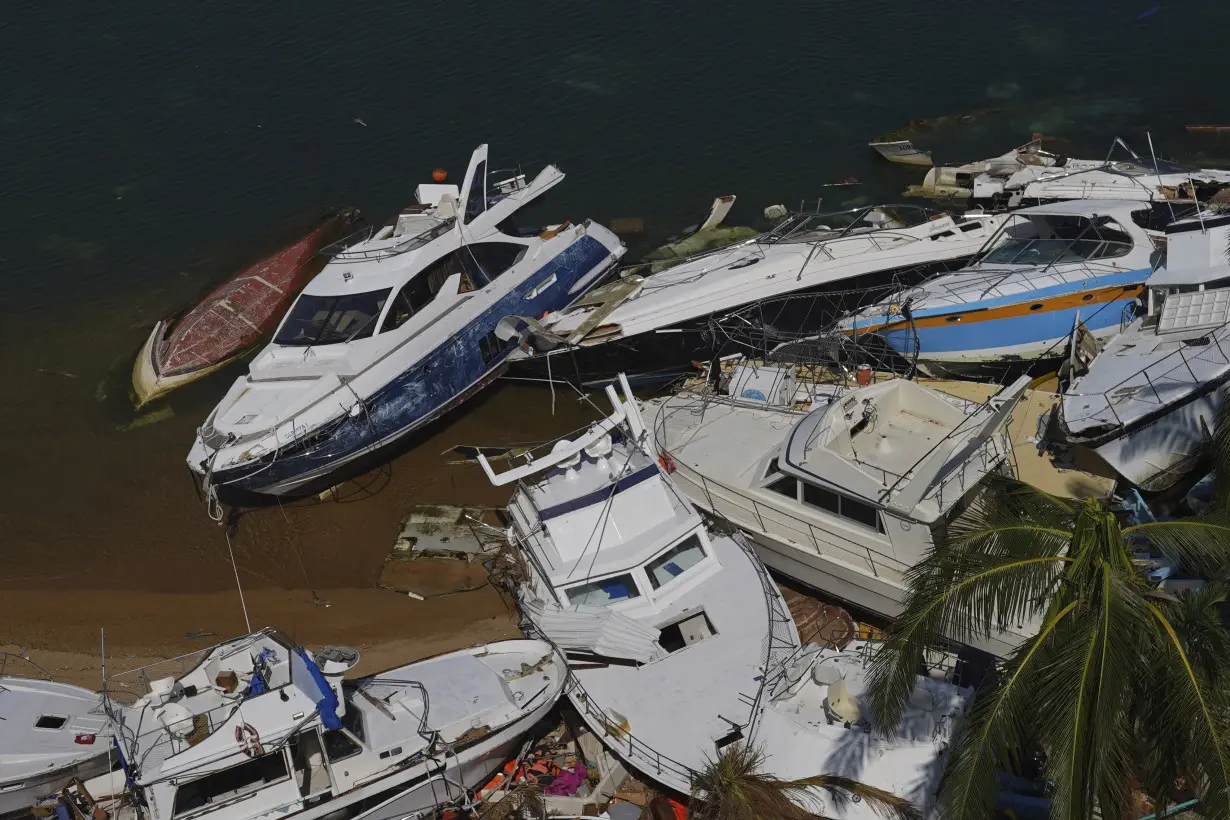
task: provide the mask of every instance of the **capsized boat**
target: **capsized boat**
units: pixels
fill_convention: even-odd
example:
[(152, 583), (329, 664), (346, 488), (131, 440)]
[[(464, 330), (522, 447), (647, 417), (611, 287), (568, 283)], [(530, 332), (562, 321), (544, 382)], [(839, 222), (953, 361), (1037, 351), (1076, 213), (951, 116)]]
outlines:
[(1063, 359), (1067, 343), (1078, 320), (1098, 339), (1118, 333), (1124, 312), (1141, 292), (1159, 254), (1153, 237), (1161, 235), (1143, 228), (1136, 219), (1150, 216), (1149, 204), (1115, 201), (1077, 200), (1027, 208), (1007, 214), (997, 234), (965, 268), (894, 293), (839, 320), (837, 331), (855, 338), (874, 332), (902, 357), (934, 376), (995, 377)]
[[(1013, 446), (1006, 428), (1028, 385), (1025, 377), (984, 401), (963, 399), (905, 379), (894, 378), (862, 387), (812, 388), (797, 381), (797, 367), (744, 366), (734, 368), (727, 395), (684, 392), (655, 401), (651, 423), (657, 449), (673, 465), (672, 481), (696, 506), (727, 518), (751, 537), (764, 563), (782, 574), (867, 611), (891, 618), (903, 612), (909, 570), (927, 555), (944, 529), (980, 494), (988, 477), (1013, 474)], [(1035, 627), (1019, 623), (971, 644), (976, 648), (1004, 658)]]
[(187, 311), (159, 320), (134, 361), (132, 377), (135, 404), (138, 408), (183, 385), (211, 374), (248, 350), (280, 321), (291, 301), (327, 261), (319, 251), (339, 241), (359, 227), (361, 217), (357, 209), (345, 209), (326, 215), (312, 231), (291, 245), (235, 273)]
[[(499, 486), (519, 482), (509, 507), (513, 536), (525, 560), (509, 560), (505, 574), (518, 598), (525, 628), (552, 641), (567, 655), (572, 679), (567, 696), (587, 725), (625, 764), (655, 783), (688, 794), (695, 776), (725, 746), (740, 741), (764, 750), (767, 773), (786, 779), (826, 773), (851, 777), (913, 800), (925, 811), (932, 805), (946, 751), (963, 718), (973, 690), (953, 681), (958, 665), (950, 655), (938, 660), (935, 676), (920, 676), (903, 721), (892, 738), (872, 730), (865, 704), (867, 663), (877, 646), (857, 640), (844, 648), (802, 646), (783, 597), (745, 538), (725, 521), (702, 518), (658, 462), (626, 378), (619, 377), (620, 390), (605, 388), (615, 412), (574, 439), (557, 442), (549, 453), (498, 475), (480, 454), (487, 476)], [(836, 801), (817, 789), (802, 796), (799, 805), (828, 817), (852, 820), (876, 816), (864, 803)]]
[(204, 422), (188, 457), (189, 467), (201, 476), (210, 498), (219, 490), (277, 495), (306, 492), (345, 466), (365, 461), (476, 393), (502, 373), (507, 356), (518, 346), (521, 317), (535, 317), (570, 304), (608, 274), (626, 250), (614, 233), (593, 222), (562, 224), (523, 237), (513, 223), (518, 211), (564, 179), (563, 173), (550, 165), (528, 182), (523, 174), (491, 184), (488, 180), (486, 144), (473, 153), (459, 200), (447, 191), (432, 205), (404, 211), (395, 223), (337, 253), (301, 294), (272, 338)]
[(27, 811), (40, 799), (55, 792), (70, 778), (90, 778), (105, 772), (110, 768), (109, 754), (111, 735), (100, 694), (83, 688), (47, 679), (0, 674), (0, 817)]
[(566, 309), (544, 316), (535, 328), (532, 349), (514, 355), (514, 368), (550, 378), (587, 383), (607, 380), (624, 371), (633, 382), (668, 381), (691, 369), (691, 363), (734, 353), (761, 353), (781, 342), (830, 326), (843, 312), (866, 303), (869, 295), (922, 281), (941, 272), (955, 270), (977, 252), (998, 227), (1003, 218), (973, 213), (961, 217), (911, 206), (884, 205), (826, 214), (797, 214), (786, 218), (769, 232), (644, 277), (633, 275), (614, 280)]
[(1171, 161), (1139, 157), (1120, 139), (1111, 148), (1122, 147), (1128, 155), (1117, 159), (1088, 160), (1072, 158), (1045, 150), (1040, 140), (1035, 140), (997, 157), (960, 166), (934, 167), (928, 171), (922, 184), (908, 189), (906, 194), (942, 199), (966, 199), (975, 204), (993, 208), (1015, 208), (1025, 205), (1075, 199), (1117, 200), (1165, 203), (1167, 209), (1176, 204), (1203, 202), (1230, 186), (1230, 171), (1187, 168)]
[[(434, 657), (366, 677), (342, 680), (359, 659), (355, 650), (327, 646), (312, 655), (281, 633), (267, 628), (184, 657), (110, 678), (108, 709), (123, 755), (124, 772), (86, 782), (86, 792), (115, 820), (202, 817), (248, 820), (273, 816), (309, 820), (329, 815), (368, 820), (397, 820), (445, 803), (471, 804), (475, 792), (518, 749), (528, 731), (553, 708), (565, 684), (566, 664), (549, 643), (533, 640), (501, 641)], [(120, 703), (121, 693), (133, 696), (127, 704)]]
[(1230, 268), (1225, 255), (1230, 243), (1230, 215), (1199, 216), (1175, 222), (1166, 228), (1166, 257), (1146, 282), (1147, 293), (1138, 315), (1095, 356), (1084, 374), (1076, 375), (1065, 392), (1058, 411), (1058, 440), (1094, 449), (1123, 479), (1145, 490), (1165, 490), (1201, 463), (1230, 373)]

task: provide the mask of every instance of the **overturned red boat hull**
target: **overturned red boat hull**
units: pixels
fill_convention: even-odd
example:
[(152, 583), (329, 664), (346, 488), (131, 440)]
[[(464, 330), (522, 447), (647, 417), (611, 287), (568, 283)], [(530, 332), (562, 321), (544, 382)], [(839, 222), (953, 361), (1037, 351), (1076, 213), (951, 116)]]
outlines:
[(326, 216), (316, 228), (298, 241), (234, 274), (210, 292), (192, 309), (159, 322), (141, 350), (134, 365), (133, 382), (136, 403), (138, 407), (182, 385), (212, 372), (246, 351), (276, 327), (299, 292), (328, 260), (318, 253), (357, 228), (360, 217), (357, 210), (348, 209)]

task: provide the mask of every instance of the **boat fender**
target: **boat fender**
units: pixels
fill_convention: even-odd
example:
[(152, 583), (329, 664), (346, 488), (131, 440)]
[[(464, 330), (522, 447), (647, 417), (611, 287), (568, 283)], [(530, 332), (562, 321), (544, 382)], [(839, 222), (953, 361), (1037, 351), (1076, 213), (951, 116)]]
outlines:
[(251, 724), (243, 723), (235, 728), (234, 736), (236, 741), (242, 748), (245, 755), (250, 758), (254, 758), (262, 756), (264, 752), (257, 730)]
[(658, 463), (662, 470), (668, 474), (676, 471), (677, 467), (672, 457), (665, 453), (659, 454)]

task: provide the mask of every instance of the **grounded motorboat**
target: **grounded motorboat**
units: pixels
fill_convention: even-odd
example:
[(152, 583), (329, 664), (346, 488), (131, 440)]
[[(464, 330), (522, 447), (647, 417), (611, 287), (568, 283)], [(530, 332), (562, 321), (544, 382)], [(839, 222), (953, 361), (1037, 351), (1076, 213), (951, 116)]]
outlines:
[[(1006, 427), (1029, 381), (1024, 377), (984, 402), (962, 399), (902, 378), (856, 388), (816, 388), (800, 402), (794, 367), (780, 368), (747, 366), (735, 369), (728, 395), (682, 393), (659, 400), (652, 423), (657, 448), (672, 464), (674, 483), (693, 503), (735, 523), (752, 537), (765, 564), (786, 576), (873, 613), (892, 618), (900, 614), (907, 594), (907, 572), (927, 555), (946, 526), (977, 497), (989, 476), (1012, 475), (1013, 449)], [(1019, 624), (970, 645), (1004, 658), (1035, 627)]]
[(1035, 140), (997, 157), (956, 167), (933, 167), (927, 173), (922, 184), (908, 189), (907, 194), (946, 200), (965, 199), (975, 204), (993, 208), (1017, 208), (1021, 206), (1073, 199), (1117, 200), (1164, 203), (1167, 209), (1177, 204), (1202, 202), (1230, 186), (1230, 171), (1186, 168), (1173, 162), (1139, 157), (1119, 139), (1115, 144), (1124, 148), (1129, 156), (1122, 159), (1086, 160), (1072, 158), (1043, 149), (1041, 140)]
[(550, 165), (528, 183), (523, 174), (489, 185), (485, 144), (473, 153), (459, 202), (455, 191), (438, 191), (434, 203), (405, 210), (394, 223), (339, 251), (303, 291), (266, 347), (206, 419), (188, 456), (189, 467), (202, 477), (209, 498), (218, 491), (280, 495), (306, 492), (345, 465), (357, 464), (451, 409), (495, 379), (518, 344), (522, 317), (535, 317), (570, 304), (609, 274), (625, 249), (615, 234), (594, 222), (557, 225), (523, 237), (513, 224), (516, 213), (563, 179), (563, 173)]
[[(519, 602), (525, 629), (550, 639), (569, 659), (571, 681), (566, 694), (587, 725), (626, 764), (651, 781), (687, 795), (698, 772), (726, 745), (740, 741), (764, 751), (766, 773), (784, 779), (829, 774), (848, 776), (914, 801), (925, 813), (932, 805), (946, 753), (973, 693), (952, 680), (959, 664), (953, 656), (937, 652), (935, 676), (920, 676), (900, 726), (891, 739), (872, 729), (865, 704), (866, 668), (877, 644), (858, 640), (845, 647), (801, 645), (787, 604), (744, 536), (726, 522), (701, 517), (658, 462), (626, 378), (620, 376), (621, 395), (605, 387), (615, 412), (574, 439), (557, 442), (549, 453), (498, 475), (480, 454), (488, 478), (498, 485), (519, 482), (509, 507), (517, 553), (500, 568)], [(868, 820), (875, 815), (864, 803), (834, 800), (817, 788), (798, 798), (802, 806), (831, 818)]]
[[(330, 816), (369, 820), (399, 820), (439, 805), (473, 803), (474, 793), (517, 751), (530, 729), (554, 707), (567, 677), (564, 661), (549, 643), (535, 640), (502, 641), (441, 655), (369, 676), (344, 681), (342, 676), (358, 662), (358, 653), (345, 647), (325, 647), (312, 656), (281, 633), (266, 628), (203, 651), (108, 679), (109, 713), (123, 757), (124, 771), (85, 782), (87, 793), (115, 820), (202, 817), (253, 820), (272, 816), (308, 819)], [(114, 700), (123, 691), (135, 700), (126, 706)], [(159, 677), (170, 670), (186, 670), (178, 676)]]
[(624, 371), (633, 382), (668, 381), (691, 369), (691, 363), (738, 352), (756, 353), (828, 326), (845, 311), (867, 303), (869, 294), (883, 293), (960, 267), (994, 234), (1003, 218), (973, 213), (957, 216), (911, 206), (869, 206), (832, 214), (797, 214), (786, 218), (770, 232), (697, 257), (646, 277), (631, 275), (611, 281), (568, 308), (543, 317), (536, 326), (533, 349), (514, 354), (513, 367), (540, 376), (584, 384), (605, 381)]
[(1150, 205), (1130, 202), (1081, 200), (1027, 208), (1007, 214), (1002, 226), (983, 251), (964, 268), (891, 295), (842, 319), (836, 326), (838, 333), (855, 338), (874, 333), (903, 358), (933, 376), (995, 377), (1062, 359), (1077, 322), (1099, 339), (1118, 333), (1124, 312), (1139, 295), (1159, 253), (1155, 246), (1155, 235), (1135, 221), (1149, 214)]
[(362, 218), (356, 209), (347, 209), (326, 215), (312, 231), (293, 244), (237, 272), (208, 293), (190, 310), (159, 320), (134, 361), (132, 379), (135, 406), (139, 408), (181, 386), (201, 378), (234, 361), (274, 328), (305, 284), (326, 264), (321, 250), (337, 242), (357, 227)]
[(0, 816), (27, 812), (39, 799), (56, 792), (70, 778), (89, 778), (106, 772), (110, 767), (111, 736), (100, 693), (48, 679), (0, 675)]
[(1058, 410), (1058, 439), (1095, 450), (1121, 477), (1144, 490), (1165, 490), (1201, 463), (1222, 401), (1222, 391), (1230, 377), (1230, 268), (1225, 255), (1230, 242), (1230, 215), (1196, 217), (1178, 221), (1167, 227), (1165, 258), (1145, 284), (1147, 292), (1141, 312), (1092, 359), (1084, 375), (1076, 375), (1065, 392)]

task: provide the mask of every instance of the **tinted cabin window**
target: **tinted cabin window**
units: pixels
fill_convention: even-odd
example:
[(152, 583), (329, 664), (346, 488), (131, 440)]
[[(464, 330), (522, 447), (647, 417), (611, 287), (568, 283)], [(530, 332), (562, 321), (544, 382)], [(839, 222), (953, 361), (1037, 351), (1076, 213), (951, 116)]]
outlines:
[(569, 588), (566, 591), (569, 602), (574, 605), (604, 606), (623, 600), (639, 597), (639, 590), (631, 574), (624, 574)]
[(466, 269), (477, 282), (486, 283), (499, 277), (523, 257), (527, 249), (524, 245), (502, 242), (488, 242), (464, 246), (460, 251)]
[(174, 797), (173, 815), (178, 816), (206, 806), (216, 805), (271, 784), (288, 776), (284, 754), (279, 750), (179, 786)]
[(693, 535), (648, 563), (644, 568), (651, 584), (655, 590), (682, 574), (703, 560), (705, 556), (705, 552), (698, 536)]
[(62, 728), (67, 722), (67, 717), (52, 715), (42, 715), (35, 721), (35, 728), (41, 729), (56, 730)]
[(835, 514), (839, 514), (839, 495), (833, 492), (804, 482), (803, 489), (803, 499), (805, 503)]
[(876, 508), (864, 503), (845, 497), (841, 498), (841, 515), (867, 527), (883, 531)]
[(362, 751), (360, 745), (341, 729), (325, 731), (323, 735), (326, 754), (330, 762), (336, 762), (355, 755)]
[(451, 252), (419, 272), (399, 290), (381, 327), (381, 333), (398, 328), (432, 301), (449, 278), (455, 274), (460, 274), (462, 279), (460, 287), (461, 293), (471, 289), (469, 279), (458, 252)]
[(766, 489), (787, 497), (793, 500), (797, 500), (797, 494), (796, 479), (788, 477), (783, 477), (766, 486)]
[(375, 325), (392, 289), (387, 288), (375, 291), (335, 296), (300, 295), (274, 339), (278, 345), (293, 346), (325, 345), (369, 337), (375, 332)]

